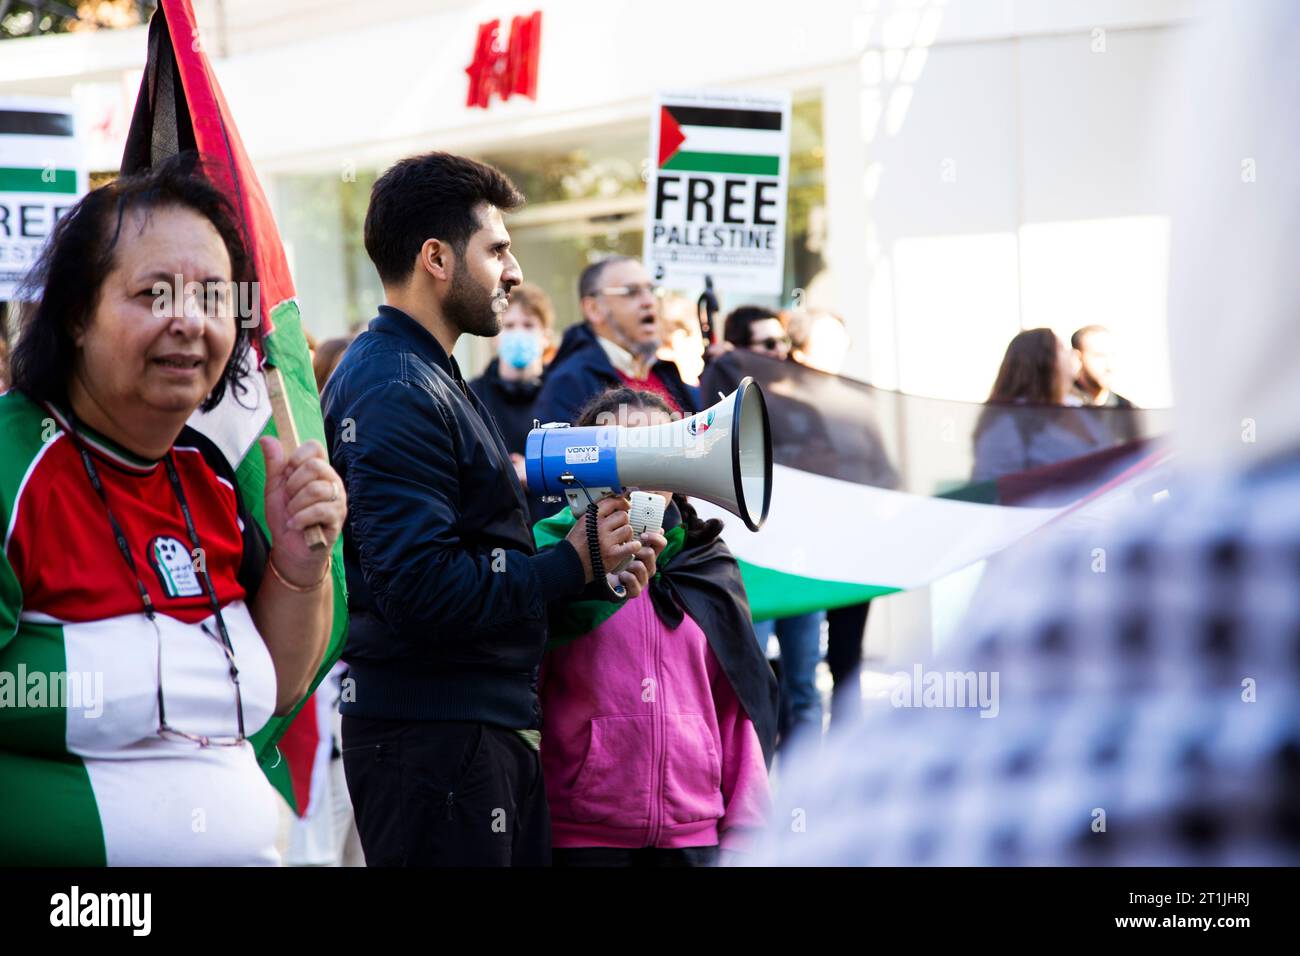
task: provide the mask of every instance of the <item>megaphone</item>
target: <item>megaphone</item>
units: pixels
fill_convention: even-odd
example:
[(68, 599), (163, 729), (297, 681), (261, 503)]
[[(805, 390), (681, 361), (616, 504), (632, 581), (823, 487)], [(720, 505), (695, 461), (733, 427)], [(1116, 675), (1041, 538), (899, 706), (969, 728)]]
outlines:
[(550, 501), (566, 500), (576, 515), (604, 496), (639, 489), (680, 493), (712, 503), (741, 518), (750, 531), (758, 531), (767, 517), (771, 496), (772, 466), (770, 425), (762, 391), (752, 377), (745, 377), (734, 392), (705, 411), (662, 425), (629, 428), (610, 425), (572, 427), (565, 423), (551, 423), (531, 429), (526, 442), (526, 474), (529, 492)]

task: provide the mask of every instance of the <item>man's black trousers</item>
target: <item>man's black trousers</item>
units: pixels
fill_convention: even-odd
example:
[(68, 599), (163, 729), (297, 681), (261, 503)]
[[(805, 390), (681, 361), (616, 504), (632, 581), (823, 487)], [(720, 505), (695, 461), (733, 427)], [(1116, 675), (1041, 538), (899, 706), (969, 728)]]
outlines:
[(476, 722), (393, 721), (344, 716), (342, 724), (344, 769), (367, 866), (549, 866), (551, 850), (550, 822), (539, 755), (513, 730)]

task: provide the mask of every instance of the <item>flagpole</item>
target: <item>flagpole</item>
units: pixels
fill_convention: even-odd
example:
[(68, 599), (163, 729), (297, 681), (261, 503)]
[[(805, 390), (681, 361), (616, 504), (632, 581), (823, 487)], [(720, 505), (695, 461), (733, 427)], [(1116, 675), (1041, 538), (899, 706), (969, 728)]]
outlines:
[[(292, 455), (300, 445), (297, 428), (288, 398), (282, 373), (278, 367), (267, 364), (263, 372), (272, 409), (272, 414), (277, 434), (287, 457)], [(303, 529), (307, 542), (311, 550), (322, 550), (328, 545), (323, 530), (318, 524)]]

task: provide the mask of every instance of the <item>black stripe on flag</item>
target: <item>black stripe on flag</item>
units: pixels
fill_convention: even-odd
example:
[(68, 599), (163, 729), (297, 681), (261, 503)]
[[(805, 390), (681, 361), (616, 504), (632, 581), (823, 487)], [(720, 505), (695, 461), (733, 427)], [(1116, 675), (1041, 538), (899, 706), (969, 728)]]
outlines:
[(782, 113), (774, 111), (676, 106), (667, 106), (668, 111), (680, 125), (723, 127), (779, 131), (782, 127)]
[(13, 110), (0, 110), (0, 134), (19, 135), (74, 136), (73, 117), (69, 114), (35, 111)]

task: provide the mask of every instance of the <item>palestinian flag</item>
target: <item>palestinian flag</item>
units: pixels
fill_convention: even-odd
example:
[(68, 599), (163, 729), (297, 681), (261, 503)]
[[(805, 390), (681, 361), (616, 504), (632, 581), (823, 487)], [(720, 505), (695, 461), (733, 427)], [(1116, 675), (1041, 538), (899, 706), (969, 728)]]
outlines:
[[(301, 442), (314, 439), (324, 444), (324, 429), (310, 358), (286, 258), (268, 203), (249, 160), (208, 59), (195, 39), (200, 36), (190, 0), (162, 0), (150, 24), (148, 59), (121, 166), (124, 174), (142, 170), (180, 151), (197, 151), (207, 171), (229, 198), (239, 218), (257, 275), (262, 339), (256, 362), (280, 369)], [(190, 424), (214, 442), (235, 470), (244, 502), (264, 530), (264, 461), (256, 440), (264, 434), (277, 434), (265, 385), (261, 375), (251, 375), (249, 393), (236, 402), (232, 393), (211, 413), (197, 414)], [(276, 745), (301, 706), (291, 715), (275, 717), (252, 738), (264, 771), (295, 811), (300, 811), (286, 760)], [(329, 647), (312, 687), (318, 684), (341, 654), (346, 628), (346, 601), (341, 537), (333, 551), (334, 621)]]
[[(845, 606), (927, 584), (993, 555), (1054, 522), (1092, 520), (1100, 510), (1137, 497), (1149, 501), (1162, 490), (1164, 453), (1148, 439), (1165, 433), (1164, 413), (1141, 410), (1020, 405), (996, 407), (909, 396), (746, 351), (735, 351), (708, 367), (700, 389), (704, 397), (730, 393), (746, 374), (763, 386), (773, 435), (773, 495), (768, 519), (760, 533), (751, 532), (724, 511), (704, 502), (694, 502), (701, 516), (722, 518), (727, 542), (740, 563), (755, 621)], [(1027, 467), (1049, 448), (1075, 453), (1045, 466)]]
[(778, 110), (677, 105), (662, 105), (660, 111), (657, 168), (668, 171), (778, 177), (781, 172), (781, 159), (786, 149), (786, 136), (783, 130), (783, 114)]

